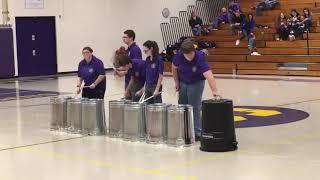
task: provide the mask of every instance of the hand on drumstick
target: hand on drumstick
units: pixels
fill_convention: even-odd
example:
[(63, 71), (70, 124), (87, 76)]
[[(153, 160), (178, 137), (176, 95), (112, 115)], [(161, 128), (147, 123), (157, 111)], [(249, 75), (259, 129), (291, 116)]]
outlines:
[(142, 95), (143, 93), (143, 89), (142, 89), (138, 91), (137, 91), (135, 95), (136, 96), (138, 97)]
[(156, 89), (153, 94), (154, 97), (158, 96), (160, 93), (158, 89)]

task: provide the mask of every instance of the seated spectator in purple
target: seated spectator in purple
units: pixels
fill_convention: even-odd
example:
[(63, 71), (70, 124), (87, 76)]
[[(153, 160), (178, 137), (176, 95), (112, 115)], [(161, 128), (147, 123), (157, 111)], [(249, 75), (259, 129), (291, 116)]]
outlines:
[(219, 25), (222, 24), (229, 23), (229, 15), (226, 8), (224, 8), (226, 7), (222, 8), (222, 12), (213, 22), (209, 27), (209, 30), (218, 30)]
[(241, 9), (240, 3), (238, 3), (233, 0), (234, 1), (230, 1), (230, 3), (228, 9), (230, 13), (234, 14), (239, 11), (240, 12), (242, 12)]

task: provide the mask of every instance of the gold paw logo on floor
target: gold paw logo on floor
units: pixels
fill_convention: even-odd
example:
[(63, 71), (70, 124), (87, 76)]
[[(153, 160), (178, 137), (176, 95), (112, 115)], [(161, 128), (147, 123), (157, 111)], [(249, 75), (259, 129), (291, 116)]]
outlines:
[(310, 115), (304, 111), (298, 110), (285, 108), (275, 107), (252, 106), (238, 106), (234, 108), (234, 118), (236, 127), (240, 128), (249, 127), (269, 126), (274, 125), (290, 123), (306, 119)]

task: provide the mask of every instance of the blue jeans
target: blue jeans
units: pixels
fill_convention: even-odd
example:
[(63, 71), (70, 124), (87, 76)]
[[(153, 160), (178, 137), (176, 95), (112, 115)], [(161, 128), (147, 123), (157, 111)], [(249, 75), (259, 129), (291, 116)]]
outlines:
[(178, 104), (186, 104), (191, 105), (194, 107), (193, 108), (194, 128), (196, 137), (197, 136), (201, 136), (201, 113), (200, 115), (201, 110), (202, 98), (203, 93), (205, 84), (205, 81), (203, 80), (192, 84), (188, 84), (181, 82), (180, 81), (179, 100)]
[(242, 29), (242, 33), (240, 37), (240, 40), (242, 40), (246, 38), (247, 36), (248, 38), (248, 31), (246, 29)]
[(192, 31), (194, 35), (195, 36), (199, 36), (202, 31), (202, 28), (200, 27), (194, 27), (193, 29), (192, 27)]

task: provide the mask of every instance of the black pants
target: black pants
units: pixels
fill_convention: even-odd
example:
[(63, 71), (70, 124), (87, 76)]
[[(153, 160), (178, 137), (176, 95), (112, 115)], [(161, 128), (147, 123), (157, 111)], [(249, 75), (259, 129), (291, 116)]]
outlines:
[(92, 89), (86, 88), (85, 89), (84, 88), (82, 92), (82, 96), (83, 98), (94, 99), (104, 99), (105, 91), (106, 90), (100, 89)]
[(131, 99), (133, 102), (138, 102), (140, 100), (141, 96), (137, 96), (135, 95), (137, 91), (138, 91), (144, 86), (144, 82), (140, 81), (139, 81), (135, 83), (131, 89), (130, 93)]
[[(145, 99), (146, 99), (152, 96), (155, 90), (157, 85), (155, 84), (146, 84), (145, 89), (145, 95), (146, 95)], [(148, 104), (162, 103), (162, 96), (160, 93), (159, 95), (155, 97), (148, 100), (147, 103)], [(162, 92), (162, 84), (159, 90), (159, 92)]]

